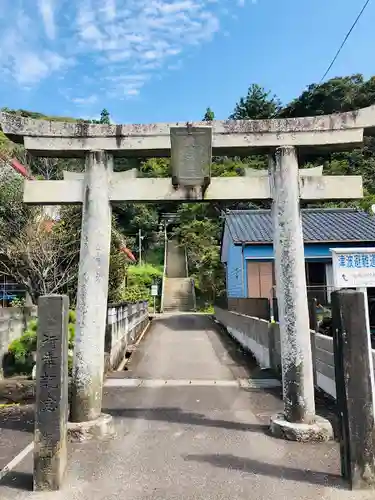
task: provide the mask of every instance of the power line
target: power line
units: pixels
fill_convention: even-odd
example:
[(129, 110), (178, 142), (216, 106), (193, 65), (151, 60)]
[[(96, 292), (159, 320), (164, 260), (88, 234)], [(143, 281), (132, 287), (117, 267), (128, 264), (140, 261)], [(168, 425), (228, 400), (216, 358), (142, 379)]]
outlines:
[(344, 39), (335, 56), (324, 74), (319, 83), (320, 84), (321, 84), (332, 68), (337, 59), (345, 45), (352, 32), (356, 26), (363, 14), (365, 10), (370, 2), (370, 0), (366, 0), (366, 1), (360, 12), (354, 22)]

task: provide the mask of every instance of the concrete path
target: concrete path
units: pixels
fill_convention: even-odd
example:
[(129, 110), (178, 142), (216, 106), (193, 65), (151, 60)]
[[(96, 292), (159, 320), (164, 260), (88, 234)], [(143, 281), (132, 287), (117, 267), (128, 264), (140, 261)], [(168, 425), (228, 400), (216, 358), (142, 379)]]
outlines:
[(116, 422), (117, 437), (111, 441), (73, 446), (70, 452), (69, 468), (64, 489), (57, 493), (38, 494), (27, 491), (31, 484), (32, 458), (31, 453), (0, 485), (0, 500), (29, 500), (231, 500), (358, 499), (374, 498), (372, 493), (354, 493), (346, 490), (339, 476), (339, 457), (337, 444), (304, 445), (276, 440), (266, 434), (269, 416), (282, 407), (280, 399), (274, 394), (275, 390), (242, 389), (236, 381), (246, 379), (250, 372), (255, 376), (261, 376), (249, 358), (238, 352), (234, 344), (217, 331), (207, 317), (195, 315), (181, 315), (155, 319), (139, 348), (133, 355), (127, 371), (113, 375), (109, 380), (105, 392), (105, 411), (113, 415)]

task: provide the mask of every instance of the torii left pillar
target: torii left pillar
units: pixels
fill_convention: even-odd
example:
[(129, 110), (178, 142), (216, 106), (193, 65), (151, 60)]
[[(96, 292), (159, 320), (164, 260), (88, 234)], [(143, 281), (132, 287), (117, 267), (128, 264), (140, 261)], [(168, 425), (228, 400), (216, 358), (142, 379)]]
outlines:
[(113, 156), (103, 151), (93, 151), (86, 154), (86, 168), (83, 183), (83, 196), (82, 227), (77, 300), (77, 319), (76, 323), (72, 395), (70, 419), (74, 422), (84, 422), (96, 420), (101, 416), (104, 362), (103, 350), (107, 308), (111, 231), (110, 181), (113, 170)]

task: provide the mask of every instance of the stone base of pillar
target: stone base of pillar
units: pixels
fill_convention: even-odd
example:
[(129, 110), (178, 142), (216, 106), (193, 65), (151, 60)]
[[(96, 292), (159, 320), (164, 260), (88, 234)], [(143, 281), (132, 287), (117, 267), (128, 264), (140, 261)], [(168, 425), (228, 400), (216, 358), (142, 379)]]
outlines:
[(271, 417), (270, 428), (271, 435), (277, 438), (291, 441), (306, 442), (326, 442), (332, 440), (334, 436), (331, 423), (325, 418), (318, 416), (313, 424), (297, 423), (290, 422), (286, 420), (284, 415), (282, 413)]
[(70, 442), (82, 442), (92, 440), (112, 439), (115, 435), (114, 423), (112, 416), (107, 414), (103, 414), (97, 419), (86, 422), (68, 422), (68, 438)]

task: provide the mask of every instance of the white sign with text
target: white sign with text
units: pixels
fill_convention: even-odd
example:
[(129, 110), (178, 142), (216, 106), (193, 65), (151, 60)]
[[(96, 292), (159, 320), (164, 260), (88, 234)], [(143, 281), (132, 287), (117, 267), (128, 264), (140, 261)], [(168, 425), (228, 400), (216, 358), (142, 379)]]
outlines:
[(337, 248), (335, 249), (331, 249), (332, 254), (333, 274), (334, 288), (364, 288), (375, 287), (375, 248)]

